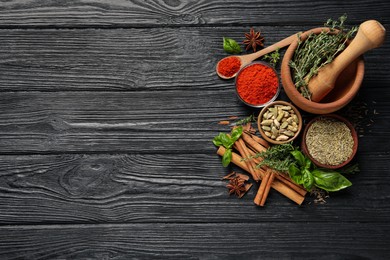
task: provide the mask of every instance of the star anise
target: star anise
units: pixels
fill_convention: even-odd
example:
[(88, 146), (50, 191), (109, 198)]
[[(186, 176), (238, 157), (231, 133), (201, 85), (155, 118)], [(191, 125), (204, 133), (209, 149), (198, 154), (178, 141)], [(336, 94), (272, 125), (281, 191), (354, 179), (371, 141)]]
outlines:
[(255, 53), (256, 51), (257, 46), (263, 47), (264, 46), (263, 41), (264, 41), (264, 37), (261, 37), (261, 32), (255, 32), (253, 28), (251, 28), (249, 33), (245, 33), (245, 35), (246, 39), (242, 42), (247, 45), (245, 50), (249, 50), (251, 47)]
[(237, 177), (232, 178), (227, 185), (227, 187), (229, 190), (229, 194), (234, 194), (239, 197), (241, 197), (245, 194), (247, 190), (245, 186), (245, 180), (237, 176)]

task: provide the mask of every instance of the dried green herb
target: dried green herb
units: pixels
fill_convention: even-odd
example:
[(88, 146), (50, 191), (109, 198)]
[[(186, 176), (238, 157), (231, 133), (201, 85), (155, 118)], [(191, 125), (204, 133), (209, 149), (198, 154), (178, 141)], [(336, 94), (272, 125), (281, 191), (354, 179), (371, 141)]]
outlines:
[(332, 165), (337, 165), (344, 162), (352, 155), (353, 151), (354, 141), (350, 130), (346, 124), (340, 121), (332, 119), (323, 118), (315, 121), (308, 129), (305, 141), (310, 155), (321, 164)]
[(348, 16), (344, 15), (336, 21), (329, 19), (325, 24), (325, 26), (330, 28), (330, 32), (326, 32), (324, 31), (319, 34), (310, 34), (306, 40), (302, 41), (300, 37), (297, 48), (292, 59), (289, 64), (293, 71), (293, 79), (296, 87), (304, 97), (310, 100), (311, 94), (308, 88), (308, 83), (310, 79), (318, 73), (318, 70), (327, 64), (333, 61), (338, 54), (345, 49), (347, 40), (351, 38), (354, 35), (358, 28), (354, 27), (350, 29), (346, 29), (344, 24)]

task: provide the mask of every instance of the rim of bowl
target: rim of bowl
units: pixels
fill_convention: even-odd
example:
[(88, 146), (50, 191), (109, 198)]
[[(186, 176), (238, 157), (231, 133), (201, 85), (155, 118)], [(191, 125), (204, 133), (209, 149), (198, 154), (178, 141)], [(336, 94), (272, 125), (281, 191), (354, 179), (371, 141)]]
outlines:
[[(357, 133), (351, 122), (342, 116), (335, 114), (325, 114), (316, 117), (309, 121), (309, 122), (305, 127), (302, 138), (301, 144), (301, 148), (305, 155), (309, 157), (309, 158), (313, 163), (319, 167), (323, 168), (332, 169), (337, 169), (342, 167), (348, 164), (353, 159), (356, 154), (358, 146), (358, 138)], [(308, 150), (306, 143), (306, 135), (308, 131), (308, 130), (313, 123), (319, 120), (323, 119), (324, 118), (330, 118), (338, 120), (346, 124), (349, 129), (350, 129), (352, 137), (354, 141), (354, 144), (352, 150), (353, 150), (351, 156), (345, 161), (337, 165), (329, 165), (323, 164), (319, 162), (311, 156)]]
[[(328, 103), (314, 102), (307, 99), (302, 96), (295, 87), (287, 89), (287, 85), (291, 86), (295, 85), (292, 79), (292, 75), (291, 70), (288, 64), (292, 57), (298, 45), (298, 39), (293, 41), (287, 49), (284, 55), (281, 65), (281, 74), (282, 84), (285, 91), (287, 95), (296, 106), (307, 112), (315, 114), (327, 114), (332, 113), (340, 109), (346, 105), (355, 97), (358, 92), (363, 81), (364, 75), (365, 66), (363, 56), (360, 56), (356, 61), (356, 67), (357, 72), (362, 71), (364, 73), (357, 73), (351, 90), (342, 97), (337, 100)], [(317, 34), (324, 30), (329, 31), (331, 30), (327, 27), (319, 27), (317, 28), (313, 28), (302, 33), (300, 36), (304, 41), (312, 33)], [(301, 103), (302, 105), (298, 104)]]
[[(260, 112), (258, 117), (257, 122), (258, 129), (262, 137), (267, 141), (274, 144), (282, 144), (287, 143), (292, 141), (298, 137), (302, 129), (303, 122), (301, 114), (297, 108), (291, 103), (286, 101), (284, 101), (278, 100), (280, 101), (275, 101), (269, 104), (263, 108)], [(296, 133), (293, 137), (285, 141), (277, 141), (266, 136), (260, 124), (261, 119), (266, 110), (273, 105), (286, 105), (291, 106), (298, 118), (299, 123), (297, 132)]]
[[(238, 71), (236, 76), (235, 79), (235, 90), (236, 94), (240, 101), (247, 105), (248, 106), (255, 108), (261, 108), (265, 106), (266, 106), (276, 100), (277, 97), (279, 96), (281, 88), (281, 81), (277, 72), (274, 67), (272, 67), (269, 63), (262, 61), (256, 61), (248, 64), (243, 67)], [(239, 94), (237, 90), (237, 80), (242, 71), (246, 68), (255, 64), (259, 64), (263, 65), (272, 69), (275, 74), (277, 78), (278, 82), (277, 90), (275, 94), (270, 100), (265, 103), (261, 104), (252, 104), (245, 101)]]

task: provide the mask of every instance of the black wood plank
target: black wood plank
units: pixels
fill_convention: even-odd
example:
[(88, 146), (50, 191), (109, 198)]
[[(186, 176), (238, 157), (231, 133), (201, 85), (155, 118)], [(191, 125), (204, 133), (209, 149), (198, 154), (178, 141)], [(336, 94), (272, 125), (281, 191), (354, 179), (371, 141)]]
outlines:
[[(183, 91), (123, 92), (5, 92), (0, 97), (0, 153), (4, 154), (27, 153), (58, 153), (81, 152), (85, 153), (108, 152), (120, 152), (163, 153), (170, 152), (187, 154), (201, 152), (214, 153), (214, 149), (211, 139), (221, 131), (230, 131), (229, 127), (218, 125), (219, 120), (225, 120), (230, 116), (239, 116), (243, 118), (259, 111), (249, 109), (239, 102), (232, 88), (219, 91), (207, 91), (187, 90)], [(360, 141), (359, 151), (363, 153), (378, 152), (387, 152), (389, 145), (388, 137), (390, 126), (389, 120), (390, 116), (389, 103), (389, 88), (380, 90), (381, 96), (368, 87), (362, 90), (361, 99), (369, 102), (372, 107), (369, 114), (362, 116), (369, 126)]]
[(390, 117), (388, 60), (389, 44), (365, 54), (366, 76), (359, 98), (370, 106), (362, 119), (360, 145), (356, 160), (360, 165), (361, 173), (349, 177), (354, 184), (348, 190), (332, 194), (325, 205), (314, 205), (312, 197), (300, 208), (273, 190), (264, 209), (253, 205), (256, 186), (241, 200), (229, 196), (221, 178), (236, 167), (223, 168), (211, 142), (212, 137), (227, 128), (216, 123), (232, 115), (243, 117), (255, 111), (240, 104), (235, 96), (232, 81), (223, 81), (215, 76), (214, 67), (217, 61), (226, 55), (222, 49), (221, 38), (227, 36), (242, 42), (243, 34), (252, 26), (264, 32), (267, 46), (297, 31), (319, 26), (329, 17), (335, 18), (347, 11), (351, 24), (358, 24), (367, 19), (378, 19), (388, 28), (390, 6), (384, 1), (289, 1), (157, 1), (31, 1), (13, 0), (0, 3), (0, 91), (0, 259), (158, 259), (273, 259), (277, 258), (314, 259), (386, 259), (390, 257), (389, 236), (389, 142)]
[[(249, 31), (249, 27), (237, 26), (239, 27), (213, 28), (147, 28), (119, 30), (49, 30), (0, 30), (0, 39), (2, 46), (0, 50), (0, 90), (5, 91), (64, 91), (93, 90), (116, 91), (176, 90), (185, 91), (195, 89), (201, 91), (231, 89), (234, 81), (226, 81), (218, 78), (215, 73), (215, 66), (219, 59), (227, 56), (222, 47), (222, 37), (231, 37), (241, 43), (244, 38), (244, 32)], [(390, 45), (386, 44), (380, 48), (369, 52), (365, 56), (366, 63), (365, 84), (370, 87), (379, 87), (386, 88), (390, 78), (387, 68), (390, 67), (390, 61), (382, 58), (390, 55)], [(296, 32), (320, 26), (314, 24), (310, 26), (280, 26), (276, 27), (262, 26), (256, 28), (262, 31), (266, 40), (265, 44), (270, 45)]]
[(153, 155), (134, 154), (118, 155), (60, 155), (0, 156), (0, 225), (12, 224), (83, 223), (160, 223), (164, 222), (175, 223), (238, 223), (255, 223), (267, 221), (282, 222), (308, 222), (323, 223), (331, 221), (354, 222), (387, 222), (390, 215), (389, 195), (390, 185), (389, 167), (390, 155), (376, 154), (358, 155), (361, 173), (348, 176), (354, 185), (346, 190), (331, 194), (324, 205), (314, 204), (314, 196), (307, 196), (306, 202), (300, 207), (275, 191), (271, 191), (265, 208), (256, 207), (253, 202), (257, 189), (256, 183), (246, 196), (241, 199), (229, 196), (222, 177), (237, 168), (223, 168), (217, 155), (213, 154), (195, 154), (181, 155), (175, 154)]
[(95, 0), (86, 2), (81, 0), (71, 1), (51, 1), (35, 0), (29, 1), (16, 0), (3, 2), (0, 6), (0, 27), (7, 27), (71, 27), (109, 27), (148, 26), (217, 25), (243, 24), (284, 24), (299, 23), (306, 24), (311, 21), (322, 23), (329, 18), (336, 18), (347, 12), (351, 20), (361, 22), (365, 19), (377, 19), (389, 23), (390, 6), (384, 1), (376, 0), (372, 1), (358, 0), (338, 1), (334, 0), (320, 1), (264, 1), (260, 0), (252, 1), (145, 1), (113, 1), (107, 0), (99, 1)]
[(233, 225), (224, 223), (208, 224), (150, 224), (128, 225), (100, 225), (42, 226), (0, 227), (0, 258), (5, 259), (325, 259), (388, 259), (390, 252), (389, 242), (390, 236), (389, 224), (345, 223), (341, 221), (325, 223), (277, 223), (271, 222), (251, 224), (238, 224)]

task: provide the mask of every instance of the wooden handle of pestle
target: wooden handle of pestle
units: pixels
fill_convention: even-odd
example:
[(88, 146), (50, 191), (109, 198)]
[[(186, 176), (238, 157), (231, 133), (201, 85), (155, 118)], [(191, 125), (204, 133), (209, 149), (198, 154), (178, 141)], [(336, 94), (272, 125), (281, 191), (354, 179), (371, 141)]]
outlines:
[(336, 80), (339, 75), (344, 69), (361, 55), (367, 51), (378, 47), (382, 45), (385, 39), (386, 30), (378, 21), (372, 20), (368, 20), (361, 24), (355, 37), (344, 51), (343, 51), (330, 63), (321, 68), (317, 75), (312, 78), (308, 83), (308, 87), (311, 93), (312, 93), (311, 100), (317, 102), (326, 96), (333, 88)]

